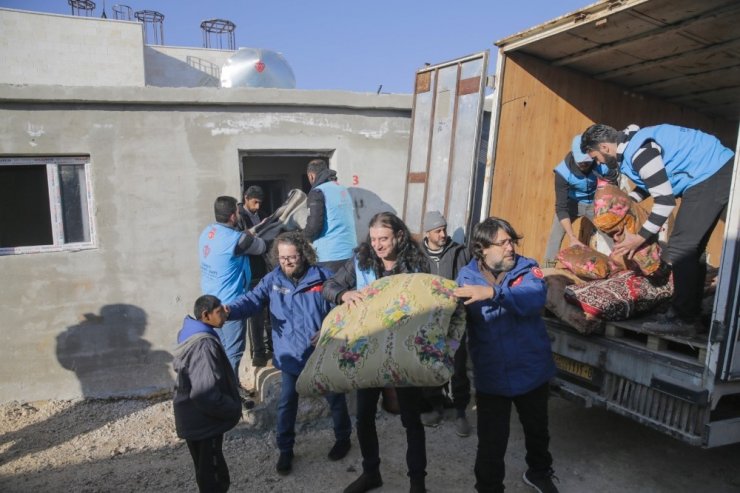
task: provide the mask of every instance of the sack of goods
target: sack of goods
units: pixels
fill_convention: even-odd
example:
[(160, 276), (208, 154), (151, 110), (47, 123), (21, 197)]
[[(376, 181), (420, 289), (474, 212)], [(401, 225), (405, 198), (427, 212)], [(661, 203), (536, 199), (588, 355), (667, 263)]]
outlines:
[(341, 305), (334, 308), (324, 320), (318, 342), (297, 382), (297, 391), (302, 395), (320, 395), (329, 392), (343, 393), (359, 388), (418, 386), (438, 386), (448, 381), (453, 373), (453, 359), (465, 327), (465, 309), (453, 294), (457, 284), (453, 281), (429, 274), (400, 274), (378, 279), (360, 291), (365, 299), (357, 306)]

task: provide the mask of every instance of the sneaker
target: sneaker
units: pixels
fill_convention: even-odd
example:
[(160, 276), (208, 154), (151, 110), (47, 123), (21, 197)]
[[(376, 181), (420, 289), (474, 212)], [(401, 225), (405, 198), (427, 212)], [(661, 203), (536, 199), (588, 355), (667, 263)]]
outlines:
[(344, 489), (344, 493), (363, 493), (382, 486), (383, 482), (379, 471), (372, 473), (367, 473), (363, 472), (360, 477)]
[(290, 473), (292, 469), (293, 452), (280, 452), (279, 458), (277, 462), (276, 469), (277, 473), (281, 475), (286, 475)]
[(421, 414), (421, 421), (424, 426), (431, 427), (437, 427), (441, 423), (443, 418), (443, 414), (441, 410), (435, 409), (433, 411)]
[(267, 364), (268, 358), (264, 355), (255, 355), (252, 359), (252, 366), (258, 368), (265, 367)]
[(554, 472), (551, 468), (541, 474), (529, 469), (522, 476), (524, 482), (540, 493), (558, 493), (558, 490), (554, 484), (553, 480), (559, 483), (559, 479), (554, 474)]
[(698, 320), (688, 321), (678, 316), (673, 310), (669, 310), (667, 313), (658, 315), (653, 321), (643, 323), (642, 328), (647, 331), (658, 334), (675, 335), (690, 337), (697, 335), (703, 328)]
[(412, 478), (410, 481), (410, 486), (409, 493), (426, 493), (425, 482), (425, 477), (419, 478)]
[(238, 391), (242, 405), (244, 409), (249, 410), (254, 408), (256, 403), (250, 398), (254, 395), (252, 392), (240, 386), (239, 385)]
[(465, 415), (460, 417), (456, 418), (455, 427), (456, 425), (456, 434), (461, 437), (468, 437), (471, 432), (471, 427)]
[(345, 440), (336, 441), (334, 445), (331, 449), (328, 454), (328, 458), (333, 461), (339, 460), (345, 457), (349, 451), (351, 447), (351, 441), (349, 439)]

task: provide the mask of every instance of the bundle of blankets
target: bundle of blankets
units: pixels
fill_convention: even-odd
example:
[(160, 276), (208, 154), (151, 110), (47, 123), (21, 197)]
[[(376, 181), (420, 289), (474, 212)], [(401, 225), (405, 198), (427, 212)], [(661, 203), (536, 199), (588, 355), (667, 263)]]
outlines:
[[(624, 320), (649, 311), (669, 300), (673, 293), (673, 284), (669, 266), (661, 260), (661, 248), (656, 239), (643, 244), (630, 259), (613, 253), (608, 256), (586, 246), (576, 245), (562, 250), (557, 257), (562, 268), (545, 269), (548, 291), (547, 308), (559, 318), (583, 333), (597, 332), (603, 329), (604, 321)], [(618, 244), (627, 232), (636, 234), (649, 215), (641, 206), (631, 201), (626, 193), (616, 186), (600, 179), (597, 185), (594, 201), (594, 226), (609, 236)]]

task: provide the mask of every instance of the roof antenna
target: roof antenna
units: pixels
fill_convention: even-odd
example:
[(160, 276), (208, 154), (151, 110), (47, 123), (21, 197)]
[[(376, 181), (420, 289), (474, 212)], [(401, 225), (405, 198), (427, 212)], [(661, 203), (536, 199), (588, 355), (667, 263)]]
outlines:
[(384, 85), (380, 84), (377, 90), (376, 94), (380, 94), (381, 90), (383, 86)]

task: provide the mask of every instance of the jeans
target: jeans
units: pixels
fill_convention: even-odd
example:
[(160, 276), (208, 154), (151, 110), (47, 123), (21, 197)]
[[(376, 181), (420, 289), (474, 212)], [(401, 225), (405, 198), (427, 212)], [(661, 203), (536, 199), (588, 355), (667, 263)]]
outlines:
[(550, 471), (552, 459), (549, 451), (548, 410), (549, 384), (546, 383), (525, 394), (511, 397), (480, 393), (476, 393), (477, 411), (477, 424), (478, 446), (474, 470), (476, 479), (475, 489), (480, 492), (496, 492), (503, 491), (503, 482), (505, 475), (505, 465), (504, 461), (510, 429), (511, 404), (515, 405), (524, 431), (526, 452), (525, 460), (530, 470), (537, 473)]
[[(420, 418), (422, 398), (422, 388), (416, 387), (398, 387), (396, 391), (400, 407), (402, 424), (406, 430), (407, 444), (406, 460), (408, 471), (408, 476), (412, 479), (425, 477), (427, 463), (425, 445), (425, 431)], [(378, 400), (383, 388), (357, 389), (357, 434), (363, 459), (362, 465), (364, 473), (374, 473), (378, 471), (380, 465), (379, 446), (375, 422)]]
[[(297, 375), (292, 375), (286, 372), (281, 372), (281, 392), (278, 404), (277, 421), (277, 445), (280, 452), (292, 452), (295, 441), (295, 425), (298, 407), (299, 396), (296, 390)], [(334, 426), (335, 441), (345, 441), (350, 439), (351, 431), (351, 423), (346, 404), (345, 394), (328, 393), (326, 399), (330, 408)]]
[(230, 477), (227, 465), (222, 452), (223, 434), (214, 437), (202, 440), (186, 440), (195, 468), (196, 482), (201, 493), (223, 493), (229, 490), (230, 482)]
[(228, 359), (235, 373), (237, 382), (239, 382), (239, 367), (246, 345), (246, 332), (244, 319), (227, 321), (221, 329), (216, 331), (224, 348)]
[(706, 273), (706, 265), (700, 262), (700, 257), (705, 250), (713, 229), (728, 202), (733, 168), (732, 158), (716, 173), (706, 180), (687, 189), (683, 194), (672, 232), (668, 241), (667, 256), (672, 264), (674, 287), (674, 293), (672, 303), (674, 311), (682, 318), (691, 322), (700, 315), (704, 280)]

